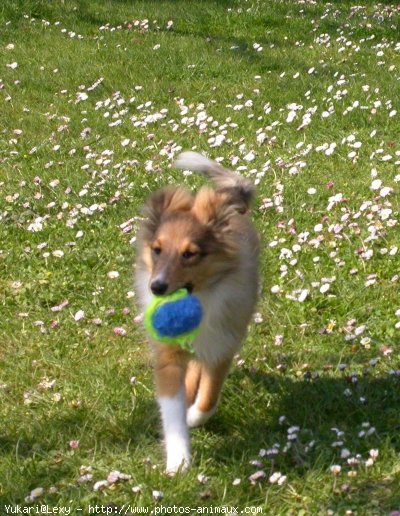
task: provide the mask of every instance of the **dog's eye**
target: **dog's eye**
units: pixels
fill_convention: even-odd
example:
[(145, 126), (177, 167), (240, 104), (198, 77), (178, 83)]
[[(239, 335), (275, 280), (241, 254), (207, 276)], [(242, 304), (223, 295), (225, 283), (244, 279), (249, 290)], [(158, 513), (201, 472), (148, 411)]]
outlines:
[(152, 250), (155, 255), (160, 255), (162, 251), (161, 248), (162, 247), (157, 246), (155, 247), (153, 247)]
[(182, 253), (182, 257), (186, 260), (187, 260), (191, 258), (192, 258), (197, 255), (197, 253), (189, 251), (185, 251)]

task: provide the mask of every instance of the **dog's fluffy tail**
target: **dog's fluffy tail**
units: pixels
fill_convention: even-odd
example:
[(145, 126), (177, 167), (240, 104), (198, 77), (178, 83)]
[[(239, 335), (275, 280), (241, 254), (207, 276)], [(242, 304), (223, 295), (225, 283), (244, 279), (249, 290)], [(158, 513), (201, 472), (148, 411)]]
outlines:
[(226, 169), (218, 163), (198, 153), (192, 151), (188, 151), (179, 155), (175, 163), (175, 167), (185, 170), (190, 170), (200, 172), (212, 180), (216, 187), (217, 191), (228, 194), (232, 203), (237, 203), (239, 211), (247, 211), (249, 207), (254, 194), (255, 188), (252, 182), (238, 174)]

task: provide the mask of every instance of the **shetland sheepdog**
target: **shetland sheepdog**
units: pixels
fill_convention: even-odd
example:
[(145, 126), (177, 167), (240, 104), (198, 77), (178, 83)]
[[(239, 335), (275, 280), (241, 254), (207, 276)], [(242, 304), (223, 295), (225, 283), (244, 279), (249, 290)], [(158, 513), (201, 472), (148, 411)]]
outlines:
[(167, 295), (183, 287), (198, 297), (204, 310), (199, 332), (193, 344), (195, 355), (177, 347), (149, 340), (153, 352), (156, 395), (161, 415), (166, 451), (166, 473), (171, 474), (187, 469), (191, 459), (188, 428), (204, 424), (216, 410), (223, 384), (234, 356), (238, 351), (246, 335), (258, 294), (258, 269), (259, 239), (249, 216), (250, 203), (254, 192), (254, 185), (247, 179), (226, 169), (216, 162), (194, 152), (183, 152), (174, 164), (180, 169), (201, 172), (214, 183), (214, 188), (204, 186), (195, 194), (182, 187), (168, 186), (152, 194), (144, 205), (144, 220), (138, 238), (138, 257), (136, 267), (136, 287), (143, 309), (154, 295)]

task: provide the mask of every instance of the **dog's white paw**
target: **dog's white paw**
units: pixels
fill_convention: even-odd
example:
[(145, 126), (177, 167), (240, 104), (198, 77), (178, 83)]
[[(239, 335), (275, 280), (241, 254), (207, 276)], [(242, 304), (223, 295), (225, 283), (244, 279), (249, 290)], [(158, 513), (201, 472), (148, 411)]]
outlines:
[(186, 421), (188, 426), (192, 428), (200, 426), (206, 423), (211, 416), (215, 413), (216, 407), (207, 412), (203, 412), (198, 409), (195, 404), (192, 404), (187, 411)]
[(185, 472), (188, 468), (190, 464), (190, 452), (186, 442), (183, 442), (179, 439), (175, 440), (170, 438), (167, 447), (167, 458), (166, 473), (171, 476), (175, 475), (179, 472)]

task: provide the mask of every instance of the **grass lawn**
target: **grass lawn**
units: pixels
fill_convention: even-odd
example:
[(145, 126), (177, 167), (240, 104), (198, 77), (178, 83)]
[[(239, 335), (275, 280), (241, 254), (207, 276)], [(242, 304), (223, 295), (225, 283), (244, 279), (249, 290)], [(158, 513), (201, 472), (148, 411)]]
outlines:
[[(386, 515), (400, 510), (400, 276), (399, 223), (400, 143), (400, 12), (398, 5), (314, 0), (139, 1), (135, 0), (2, 0), (0, 10), (0, 514), (10, 514), (12, 508), (66, 507), (74, 514), (88, 514), (92, 506), (128, 514), (140, 506), (152, 511), (236, 507), (238, 512), (278, 515)], [(262, 293), (247, 341), (227, 381), (219, 410), (206, 427), (192, 431), (193, 465), (188, 474), (166, 478), (149, 354), (138, 316), (133, 283), (134, 244), (141, 204), (150, 191), (173, 182), (198, 188), (202, 179), (171, 168), (175, 155), (187, 149), (196, 149), (253, 178), (259, 187), (253, 215), (262, 238)]]

